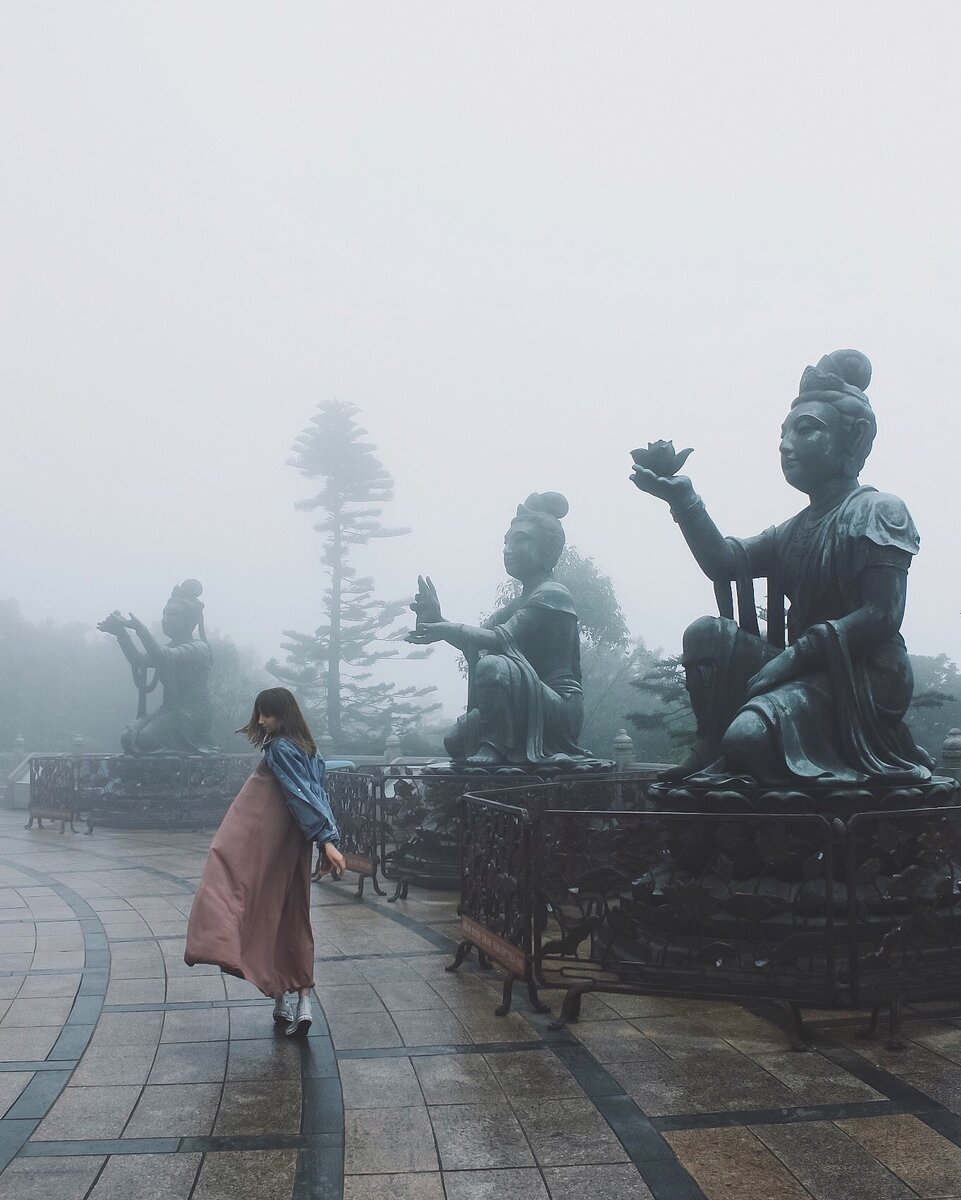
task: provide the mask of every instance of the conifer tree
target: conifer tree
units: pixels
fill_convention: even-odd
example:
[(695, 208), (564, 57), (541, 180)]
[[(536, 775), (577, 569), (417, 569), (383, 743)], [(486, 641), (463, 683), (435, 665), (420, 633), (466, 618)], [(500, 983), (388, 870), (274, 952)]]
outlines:
[[(401, 536), (410, 530), (381, 524), (382, 505), (393, 498), (393, 482), (355, 418), (360, 410), (349, 402), (333, 400), (320, 403), (307, 429), (296, 439), (290, 464), (308, 478), (322, 481), (317, 494), (296, 504), (299, 509), (323, 513), (314, 527), (323, 537), (322, 563), (330, 581), (323, 597), (324, 621), (310, 634), (284, 631), (287, 663), (269, 662), (268, 671), (302, 697), (313, 716), (320, 718), (337, 747), (409, 728), (440, 705), (422, 703), (435, 688), (397, 685), (376, 680), (370, 667), (401, 652), (389, 643), (400, 641), (404, 632), (394, 627), (406, 610), (406, 602), (375, 599), (373, 578), (359, 575), (350, 562), (351, 551), (373, 540)], [(406, 658), (425, 658), (424, 650), (407, 652)]]

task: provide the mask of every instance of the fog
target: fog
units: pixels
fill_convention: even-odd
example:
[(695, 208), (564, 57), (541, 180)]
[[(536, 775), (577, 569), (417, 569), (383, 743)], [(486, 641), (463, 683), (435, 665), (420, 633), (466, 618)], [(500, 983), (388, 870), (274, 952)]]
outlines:
[[(385, 597), (413, 593), (418, 571), (432, 574), (450, 620), (475, 621), (503, 577), (501, 538), (515, 507), (531, 490), (561, 490), (569, 496), (568, 539), (612, 576), (633, 633), (669, 650), (713, 598), (665, 508), (629, 485), (629, 449), (660, 437), (696, 447), (686, 469), (724, 533), (753, 534), (803, 506), (779, 474), (777, 433), (805, 365), (836, 348), (855, 346), (873, 359), (878, 438), (861, 480), (905, 497), (922, 534), (922, 552), (911, 573), (905, 635), (912, 653), (961, 655), (956, 483), (961, 449), (956, 380), (961, 309), (961, 10), (956, 3), (486, 3), (30, 3), (0, 14), (3, 180), (0, 184), (0, 393), (3, 399), (3, 595), (16, 596), (27, 616), (91, 624), (115, 606), (155, 621), (173, 584), (193, 575), (204, 581), (208, 626), (268, 656), (278, 653), (283, 629), (313, 629), (324, 584), (311, 517), (293, 507), (313, 486), (285, 464), (293, 440), (325, 397), (355, 402), (397, 489), (384, 520), (412, 527), (410, 536), (372, 544), (357, 555)], [(450, 710), (464, 689), (448, 647), (393, 676), (437, 683)]]

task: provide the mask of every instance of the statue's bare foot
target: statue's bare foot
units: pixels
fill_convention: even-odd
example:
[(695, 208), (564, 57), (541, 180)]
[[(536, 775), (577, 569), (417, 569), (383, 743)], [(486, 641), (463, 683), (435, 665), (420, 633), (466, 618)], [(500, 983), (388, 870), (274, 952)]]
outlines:
[(665, 782), (676, 782), (684, 779), (702, 770), (717, 759), (717, 752), (716, 748), (709, 749), (703, 742), (696, 741), (687, 756), (677, 765), (669, 768), (659, 774), (658, 778)]
[(491, 744), (486, 742), (481, 744), (476, 752), (467, 759), (468, 762), (478, 765), (499, 765), (503, 764), (507, 761), (505, 756)]

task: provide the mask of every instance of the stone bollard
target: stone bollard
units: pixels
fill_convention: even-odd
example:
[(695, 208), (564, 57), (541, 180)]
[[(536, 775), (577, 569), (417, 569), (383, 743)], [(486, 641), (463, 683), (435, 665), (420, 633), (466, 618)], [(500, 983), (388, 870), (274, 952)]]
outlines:
[(961, 729), (953, 728), (948, 733), (942, 745), (941, 760), (940, 768), (943, 774), (951, 776), (961, 782)]
[(385, 744), (384, 759), (387, 764), (400, 760), (401, 755), (401, 742), (399, 737), (395, 732), (391, 732), (387, 738)]
[(634, 745), (632, 739), (624, 728), (615, 737), (613, 744), (613, 755), (616, 773), (624, 773), (629, 770), (634, 757)]
[(82, 755), (85, 742), (83, 736), (78, 733), (72, 740), (73, 751), (74, 755), (78, 756)]
[(325, 732), (317, 738), (317, 747), (322, 757), (326, 760), (333, 758), (335, 747), (334, 740), (329, 733)]

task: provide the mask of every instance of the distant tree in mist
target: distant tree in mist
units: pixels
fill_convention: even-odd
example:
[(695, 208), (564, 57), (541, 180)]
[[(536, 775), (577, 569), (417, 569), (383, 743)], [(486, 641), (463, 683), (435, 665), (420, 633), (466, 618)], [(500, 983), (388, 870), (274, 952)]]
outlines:
[[(386, 659), (400, 657), (397, 645), (404, 633), (395, 624), (406, 611), (407, 601), (386, 601), (374, 598), (372, 577), (359, 575), (349, 561), (353, 550), (374, 540), (402, 536), (410, 531), (381, 524), (382, 505), (393, 498), (393, 482), (355, 418), (359, 411), (352, 403), (334, 400), (321, 402), (307, 429), (297, 438), (290, 463), (307, 478), (321, 480), (321, 489), (296, 507), (323, 513), (314, 527), (323, 537), (322, 563), (330, 582), (321, 601), (325, 619), (310, 634), (284, 630), (286, 663), (271, 660), (266, 667), (275, 678), (298, 693), (313, 716), (323, 723), (339, 749), (412, 727), (440, 705), (423, 703), (433, 687), (402, 686), (377, 680), (371, 668)], [(402, 657), (423, 659), (425, 651), (413, 650)]]

